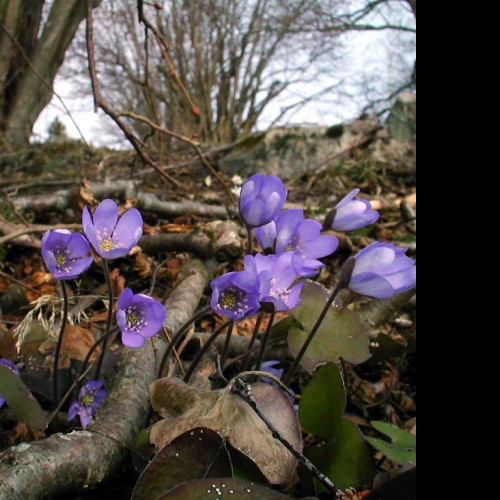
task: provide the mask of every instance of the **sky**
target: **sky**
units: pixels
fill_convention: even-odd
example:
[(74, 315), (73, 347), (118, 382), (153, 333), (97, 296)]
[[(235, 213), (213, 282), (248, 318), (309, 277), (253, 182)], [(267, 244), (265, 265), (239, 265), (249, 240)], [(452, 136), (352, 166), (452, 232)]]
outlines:
[[(344, 40), (345, 51), (342, 66), (332, 71), (332, 77), (320, 79), (311, 84), (291, 88), (267, 108), (258, 125), (258, 129), (266, 129), (279, 113), (281, 108), (297, 100), (297, 96), (306, 96), (313, 95), (336, 81), (343, 81), (341, 87), (330, 93), (322, 95), (287, 118), (287, 124), (315, 124), (328, 126), (353, 120), (359, 115), (366, 99), (360, 86), (354, 83), (362, 79), (375, 81), (374, 88), (380, 87), (380, 91), (388, 93), (384, 86), (390, 90), (393, 71), (396, 65), (394, 48), (398, 34), (391, 31), (370, 31), (348, 34)], [(66, 79), (58, 78), (55, 84), (55, 91), (63, 100), (86, 140), (96, 146), (123, 147), (124, 143), (119, 134), (112, 136), (107, 133), (105, 123), (109, 120), (102, 111), (94, 114), (92, 98), (75, 97), (74, 84)], [(47, 130), (56, 117), (65, 124), (69, 137), (79, 138), (80, 134), (58, 99), (55, 96), (51, 103), (44, 111), (35, 125), (33, 139), (44, 140), (47, 136)], [(407, 63), (410, 67), (416, 54), (410, 52)], [(381, 74), (386, 76), (384, 82), (374, 80)]]

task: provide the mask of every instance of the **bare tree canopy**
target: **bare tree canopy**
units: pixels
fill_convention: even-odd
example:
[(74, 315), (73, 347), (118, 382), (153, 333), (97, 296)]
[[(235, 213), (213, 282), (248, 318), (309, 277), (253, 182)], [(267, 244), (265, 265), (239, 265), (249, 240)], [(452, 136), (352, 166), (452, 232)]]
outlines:
[[(95, 37), (97, 66), (103, 89), (109, 101), (121, 109), (133, 110), (159, 125), (190, 137), (194, 136), (209, 142), (221, 143), (235, 141), (240, 135), (251, 132), (267, 105), (293, 83), (311, 78), (311, 65), (325, 54), (335, 52), (338, 36), (322, 36), (304, 31), (319, 4), (314, 0), (301, 0), (297, 2), (286, 2), (282, 0), (205, 0), (201, 1), (175, 0), (158, 9), (139, 2), (139, 18), (135, 0), (118, 0), (102, 5), (95, 17)], [(142, 124), (135, 124), (135, 128), (144, 136), (150, 130)]]
[[(411, 21), (416, 12), (415, 0), (378, 1), (302, 0), (293, 3), (282, 0), (175, 0), (153, 4), (135, 0), (112, 0), (101, 5), (94, 15), (93, 38), (96, 72), (102, 95), (139, 137), (151, 146), (164, 150), (173, 137), (161, 133), (161, 129), (172, 131), (186, 138), (210, 144), (228, 144), (254, 131), (265, 114), (267, 123), (280, 123), (307, 103), (333, 95), (340, 99), (348, 99), (342, 87), (347, 85), (346, 78), (339, 69), (345, 55), (345, 35), (352, 32), (392, 30), (396, 36), (412, 37), (416, 32), (415, 23)], [(402, 74), (385, 90), (378, 82), (350, 79), (348, 85), (351, 89), (356, 85), (358, 94), (365, 94), (364, 102), (371, 104), (397, 94), (396, 89), (406, 90), (415, 84), (407, 67), (392, 72)], [(88, 82), (86, 42), (82, 36), (75, 46), (68, 74), (83, 73), (84, 82)], [(271, 108), (277, 110), (270, 120), (266, 113)], [(284, 101), (293, 92), (297, 98)], [(312, 92), (295, 91), (315, 88)], [(274, 103), (283, 100), (281, 107)]]

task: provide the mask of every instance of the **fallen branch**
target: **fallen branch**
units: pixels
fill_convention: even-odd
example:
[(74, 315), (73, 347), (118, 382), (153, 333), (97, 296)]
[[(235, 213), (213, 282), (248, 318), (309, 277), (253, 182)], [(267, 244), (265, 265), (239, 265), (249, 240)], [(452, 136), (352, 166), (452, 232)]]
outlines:
[[(40, 499), (76, 489), (96, 486), (118, 469), (140, 429), (145, 426), (150, 403), (148, 388), (157, 375), (156, 358), (150, 342), (144, 348), (134, 350), (126, 349), (117, 368), (116, 375), (110, 383), (110, 396), (90, 430), (98, 432), (77, 431), (67, 434), (58, 434), (44, 440), (14, 447), (0, 454), (0, 500)], [(210, 271), (199, 261), (192, 261), (186, 265), (183, 271), (186, 277), (172, 294), (166, 304), (168, 312), (166, 327), (168, 331), (174, 332), (192, 316), (210, 279)], [(166, 348), (166, 342), (160, 339), (156, 341), (157, 356), (161, 357)]]
[(390, 299), (372, 301), (361, 309), (358, 314), (358, 318), (370, 332), (372, 331), (386, 322), (393, 314), (398, 312), (414, 298), (416, 294), (416, 288), (407, 292), (396, 295)]
[(156, 255), (160, 253), (168, 251), (183, 252), (190, 252), (204, 258), (215, 258), (220, 261), (226, 261), (240, 256), (243, 252), (244, 248), (239, 233), (239, 226), (233, 222), (225, 222), (217, 221), (199, 227), (190, 233), (153, 235), (143, 237), (140, 243), (142, 250), (149, 255)]
[[(122, 181), (118, 180), (101, 183), (91, 183), (89, 187), (95, 199), (100, 200), (108, 198), (116, 198), (126, 200), (134, 200), (136, 208), (153, 212), (165, 217), (177, 217), (181, 215), (190, 214), (211, 219), (227, 220), (238, 216), (238, 211), (236, 207), (229, 207), (218, 205), (209, 205), (197, 202), (171, 202), (163, 201), (154, 194), (141, 192), (141, 183), (133, 181)], [(72, 206), (77, 206), (78, 190), (60, 190), (55, 192), (36, 195), (10, 198), (18, 209), (41, 212), (51, 209), (64, 210)]]
[[(41, 249), (41, 243), (39, 239), (27, 235), (42, 234), (49, 230), (65, 229), (74, 230), (82, 230), (82, 224), (68, 224), (66, 225), (55, 225), (51, 226), (41, 225), (34, 225), (27, 227), (20, 227), (11, 225), (7, 226), (10, 230), (6, 236), (0, 238), (0, 245), (11, 242), (20, 246), (26, 246), (32, 248)], [(3, 232), (6, 227), (0, 223), (0, 232)]]
[[(40, 249), (41, 245), (40, 240), (31, 236), (29, 236), (29, 232), (24, 232), (27, 228), (24, 226), (18, 226), (10, 223), (0, 218), (0, 234), (5, 234), (9, 236), (0, 238), (0, 246), (8, 241), (12, 241), (15, 245), (24, 247)], [(19, 235), (21, 229), (23, 230)]]

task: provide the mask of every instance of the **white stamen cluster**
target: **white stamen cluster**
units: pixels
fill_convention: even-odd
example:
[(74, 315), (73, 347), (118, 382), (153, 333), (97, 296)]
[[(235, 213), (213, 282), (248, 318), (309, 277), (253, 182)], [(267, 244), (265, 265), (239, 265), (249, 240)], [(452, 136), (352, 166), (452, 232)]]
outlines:
[(277, 281), (276, 279), (272, 279), (270, 283), (271, 283), (271, 288), (270, 293), (271, 297), (281, 301), (282, 302), (286, 305), (288, 305), (290, 298), (291, 290), (288, 288), (282, 289), (277, 287)]
[(70, 253), (68, 249), (63, 250), (59, 249), (54, 250), (54, 254), (57, 264), (57, 272), (71, 273), (71, 269), (70, 264), (76, 263), (76, 259), (69, 257)]
[(249, 300), (247, 295), (241, 291), (235, 288), (229, 288), (221, 293), (219, 301), (217, 308), (220, 311), (225, 310), (229, 310), (233, 311), (238, 314), (243, 314), (247, 312), (249, 308), (248, 304)]
[(145, 318), (144, 310), (135, 305), (129, 307), (125, 310), (127, 321), (127, 328), (130, 332), (139, 334), (143, 327), (149, 326), (149, 322)]
[(112, 239), (112, 232), (106, 227), (101, 230), (96, 229), (97, 238), (99, 242), (101, 251), (109, 251), (113, 250), (117, 248), (122, 248), (125, 246), (117, 240), (116, 234)]

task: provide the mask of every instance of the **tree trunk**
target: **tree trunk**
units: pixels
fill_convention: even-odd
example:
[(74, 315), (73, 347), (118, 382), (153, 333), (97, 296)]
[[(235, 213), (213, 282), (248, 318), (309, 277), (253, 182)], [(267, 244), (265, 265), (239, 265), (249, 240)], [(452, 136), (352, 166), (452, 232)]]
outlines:
[[(23, 146), (29, 143), (34, 124), (40, 114), (50, 101), (53, 94), (52, 89), (55, 78), (64, 60), (65, 53), (86, 13), (86, 0), (55, 0), (39, 37), (43, 0), (7, 0), (3, 9), (0, 13), (0, 80), (0, 133), (8, 145), (15, 147)], [(98, 6), (102, 0), (92, 0), (93, 7)]]

